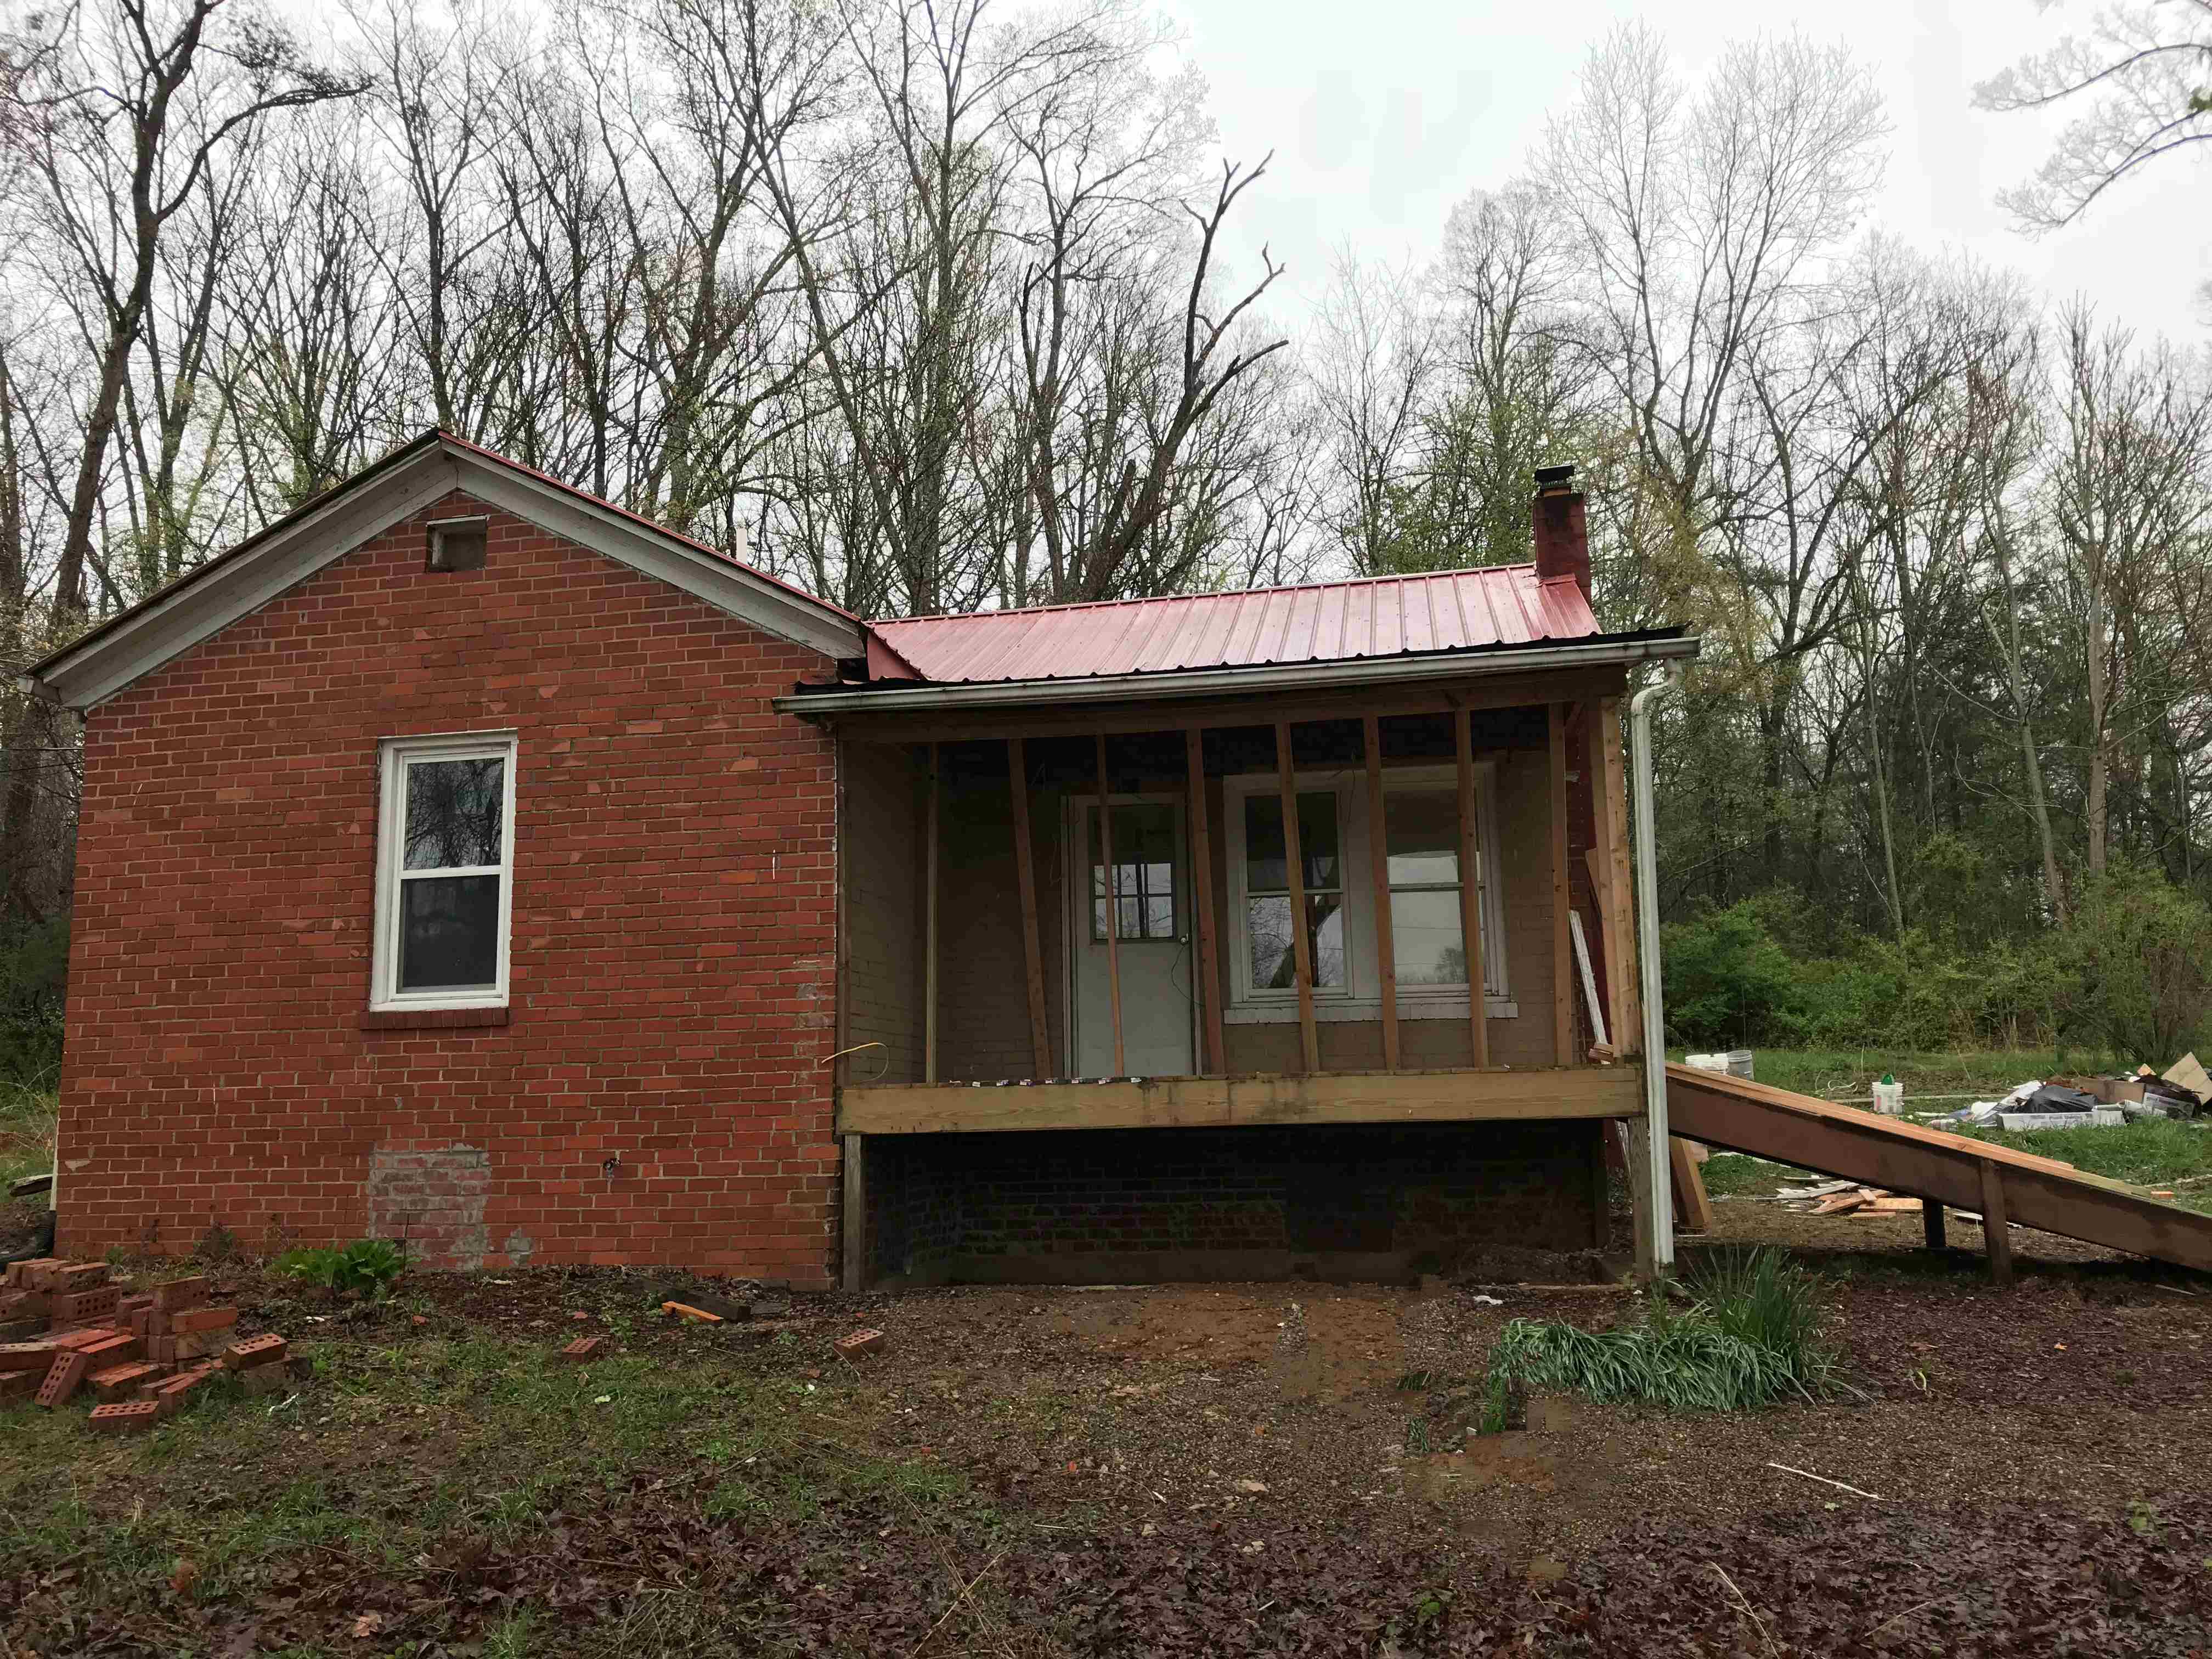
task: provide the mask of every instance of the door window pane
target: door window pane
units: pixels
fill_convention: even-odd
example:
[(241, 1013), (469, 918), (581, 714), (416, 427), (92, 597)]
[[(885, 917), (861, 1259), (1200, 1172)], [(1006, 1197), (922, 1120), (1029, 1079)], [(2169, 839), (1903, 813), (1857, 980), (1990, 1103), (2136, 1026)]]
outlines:
[(417, 878), (403, 881), (398, 990), (483, 988), (496, 984), (499, 934), (500, 876), (491, 875)]
[[(1244, 797), (1245, 857), (1248, 892), (1287, 891), (1289, 876), (1279, 794), (1250, 795)], [(1300, 793), (1297, 797), (1298, 828), (1304, 884), (1310, 891), (1340, 889), (1341, 880), (1335, 793), (1325, 792)]]
[[(1112, 823), (1116, 935), (1119, 940), (1174, 939), (1177, 935), (1176, 811), (1165, 802), (1114, 805)], [(1106, 938), (1107, 885), (1097, 805), (1086, 811), (1092, 906), (1092, 938), (1099, 942)]]
[(498, 757), (410, 762), (406, 768), (406, 823), (404, 840), (404, 869), (416, 870), (497, 866), (502, 860), (505, 760)]
[(1459, 830), (1456, 793), (1449, 788), (1393, 790), (1385, 796), (1389, 881), (1393, 887), (1413, 885), (1453, 885), (1459, 882)]
[(1459, 890), (1455, 888), (1392, 892), (1390, 899), (1394, 955), (1397, 982), (1401, 986), (1465, 986), (1468, 981)]

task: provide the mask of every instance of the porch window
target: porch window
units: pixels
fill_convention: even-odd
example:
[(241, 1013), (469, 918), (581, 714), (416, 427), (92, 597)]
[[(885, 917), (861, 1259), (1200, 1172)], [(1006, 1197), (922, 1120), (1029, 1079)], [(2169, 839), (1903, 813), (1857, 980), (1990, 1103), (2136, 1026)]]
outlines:
[[(1379, 1018), (1381, 966), (1376, 953), (1376, 906), (1389, 904), (1400, 1020), (1466, 1020), (1469, 992), (1462, 919), (1462, 863), (1455, 768), (1407, 765), (1386, 770), (1382, 822), (1372, 821), (1364, 771), (1301, 774), (1297, 801), (1318, 1018), (1330, 1022)], [(1233, 982), (1224, 1018), (1234, 1024), (1296, 1019), (1295, 965), (1279, 785), (1273, 776), (1247, 774), (1224, 778), (1230, 938), (1224, 942)], [(1497, 864), (1497, 768), (1485, 760), (1476, 765), (1476, 823), (1486, 1006), (1492, 1018), (1515, 1018)], [(1370, 876), (1372, 836), (1383, 840), (1386, 885), (1379, 890)]]
[(1403, 988), (1466, 986), (1468, 979), (1462, 911), (1458, 809), (1455, 788), (1423, 787), (1393, 788), (1385, 793), (1387, 867), (1396, 982)]
[(512, 864), (515, 739), (508, 734), (392, 741), (383, 748), (373, 1006), (374, 1009), (496, 1007), (507, 1002)]
[[(1255, 992), (1296, 990), (1296, 962), (1287, 848), (1279, 793), (1246, 795), (1243, 805), (1244, 890), (1249, 985)], [(1331, 792), (1300, 792), (1297, 798), (1297, 829), (1310, 960), (1316, 989), (1341, 989), (1346, 984), (1345, 896), (1337, 795)]]

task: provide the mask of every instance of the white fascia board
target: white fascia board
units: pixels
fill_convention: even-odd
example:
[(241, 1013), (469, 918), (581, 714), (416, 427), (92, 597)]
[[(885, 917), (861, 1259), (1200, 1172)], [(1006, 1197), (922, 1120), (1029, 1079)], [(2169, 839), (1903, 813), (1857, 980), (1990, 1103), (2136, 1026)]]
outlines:
[(1455, 651), (1401, 656), (1054, 680), (908, 685), (901, 689), (789, 695), (772, 700), (779, 712), (816, 716), (858, 712), (890, 713), (1103, 703), (1400, 684), (1498, 674), (1620, 665), (1696, 656), (1701, 641), (1693, 636), (1671, 639), (1601, 641), (1485, 652)]
[(40, 680), (63, 704), (79, 710), (92, 708), (217, 632), (242, 618), (362, 544), (457, 488), (459, 476), (452, 456), (433, 448), (357, 491), (344, 495), (246, 554), (229, 567), (190, 584), (51, 666)]
[(58, 660), (38, 678), (66, 707), (89, 709), (456, 489), (673, 586), (780, 638), (835, 658), (861, 655), (865, 647), (860, 626), (729, 562), (580, 499), (556, 486), (464, 451), (440, 444), (308, 515), (219, 569), (210, 572)]
[(714, 554), (704, 552), (539, 479), (461, 453), (465, 492), (681, 590), (788, 642), (808, 647), (832, 659), (862, 655), (866, 645), (860, 625)]

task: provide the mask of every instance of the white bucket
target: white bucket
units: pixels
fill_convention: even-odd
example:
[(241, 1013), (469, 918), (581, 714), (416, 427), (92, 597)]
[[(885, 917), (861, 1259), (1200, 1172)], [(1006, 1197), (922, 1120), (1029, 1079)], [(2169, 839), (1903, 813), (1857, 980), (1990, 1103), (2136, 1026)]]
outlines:
[(1904, 1087), (1901, 1083), (1876, 1081), (1872, 1086), (1873, 1110), (1886, 1115), (1900, 1115), (1903, 1109)]

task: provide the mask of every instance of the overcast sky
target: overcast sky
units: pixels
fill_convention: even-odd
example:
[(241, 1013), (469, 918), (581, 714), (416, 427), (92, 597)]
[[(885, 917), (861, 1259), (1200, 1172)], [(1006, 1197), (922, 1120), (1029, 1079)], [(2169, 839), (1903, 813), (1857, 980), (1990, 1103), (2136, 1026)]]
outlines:
[(1498, 185), (1519, 170), (1547, 113), (1566, 106), (1585, 53), (1616, 21), (1640, 13), (1666, 33), (1688, 81), (1732, 38), (1796, 27), (1818, 40), (1843, 40), (1876, 72), (1894, 127), (1879, 222), (1913, 245), (1932, 251), (1948, 244), (2021, 270), (2054, 295), (2091, 294), (2111, 317), (2194, 343), (2206, 337), (2195, 290), (2212, 272), (2204, 165), (2185, 152), (2106, 195), (2084, 223), (2035, 240), (2015, 233), (1992, 198), (2039, 161), (2056, 122), (1972, 108), (1971, 88), (2034, 46), (2090, 21), (2089, 0), (2040, 9), (2029, 0), (1717, 0), (1635, 6), (1627, 0), (1171, 0), (1168, 9), (1188, 27), (1190, 55), (1207, 76), (1225, 154), (1249, 161), (1275, 149), (1269, 177), (1238, 203), (1237, 265), (1253, 267), (1262, 239), (1290, 268), (1269, 304), (1283, 324), (1300, 325), (1346, 241), (1364, 258), (1425, 261), (1436, 251), (1449, 209), (1472, 190)]

